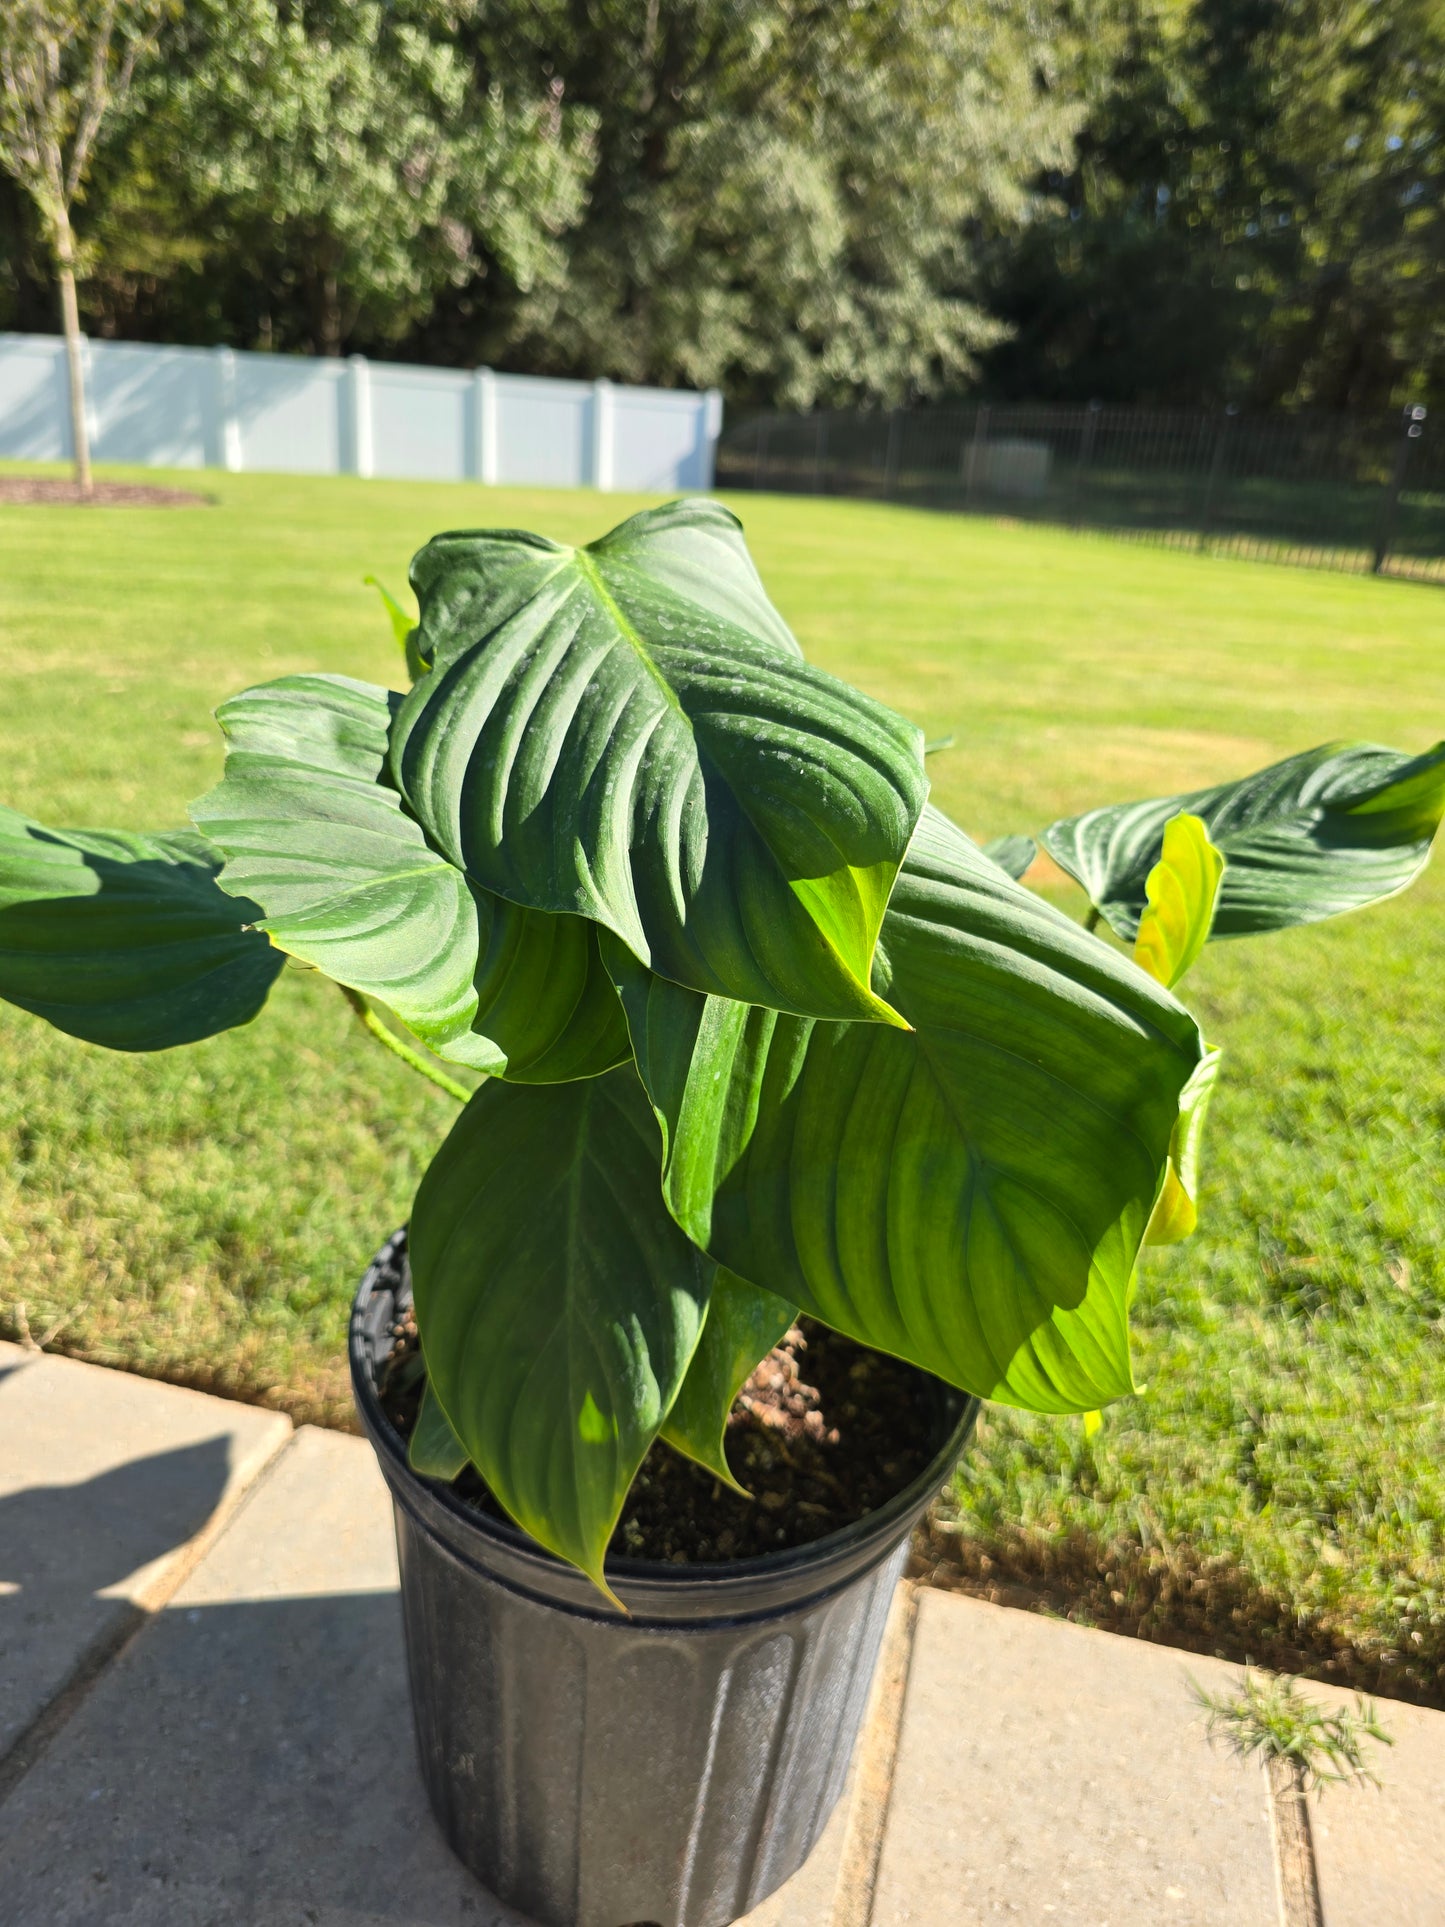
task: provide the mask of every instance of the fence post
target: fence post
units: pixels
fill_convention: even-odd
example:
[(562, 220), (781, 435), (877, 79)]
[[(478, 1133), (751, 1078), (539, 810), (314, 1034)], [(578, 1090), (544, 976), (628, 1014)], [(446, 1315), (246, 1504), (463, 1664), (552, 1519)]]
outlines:
[(591, 486), (600, 491), (611, 491), (615, 485), (615, 398), (612, 384), (607, 378), (598, 378), (593, 385)]
[(51, 371), (52, 383), (51, 408), (56, 431), (56, 460), (74, 460), (73, 434), (70, 411), (69, 375), (63, 336), (53, 336)]
[(349, 446), (342, 449), (341, 469), (363, 478), (370, 478), (374, 472), (374, 461), (370, 371), (367, 359), (357, 353), (349, 357), (345, 378), (347, 418), (349, 429)]
[(1397, 442), (1395, 457), (1382, 508), (1372, 565), (1372, 573), (1381, 574), (1395, 536), (1400, 498), (1403, 489), (1412, 443), (1422, 439), (1427, 411), (1423, 404), (1411, 404), (1404, 408), (1402, 416), (1402, 432)]
[(481, 367), (474, 371), (472, 381), (472, 431), (471, 467), (475, 479), (485, 485), (496, 485), (499, 477), (496, 376), (489, 368)]
[(1075, 473), (1071, 514), (1071, 526), (1077, 529), (1082, 519), (1083, 489), (1084, 478), (1093, 458), (1098, 418), (1103, 405), (1098, 399), (1091, 399), (1087, 406), (1082, 426), (1080, 453)]
[(756, 425), (753, 487), (756, 492), (762, 490), (771, 424), (771, 417), (764, 417)]
[(229, 346), (218, 346), (212, 350), (214, 373), (213, 403), (215, 431), (214, 453), (217, 466), (228, 472), (239, 472), (244, 465), (237, 403), (236, 360), (234, 351)]
[(901, 410), (896, 407), (890, 411), (885, 458), (885, 475), (884, 490), (885, 500), (893, 495), (897, 481), (901, 435)]
[(1230, 403), (1226, 405), (1215, 439), (1207, 478), (1204, 502), (1202, 507), (1197, 547), (1202, 551), (1206, 548), (1212, 529), (1219, 486), (1222, 479), (1228, 438), (1232, 426), (1238, 414), (1237, 404)]
[(977, 409), (972, 440), (963, 445), (961, 464), (965, 481), (965, 511), (973, 508), (977, 491), (981, 483), (986, 460), (990, 412), (990, 405), (982, 402)]

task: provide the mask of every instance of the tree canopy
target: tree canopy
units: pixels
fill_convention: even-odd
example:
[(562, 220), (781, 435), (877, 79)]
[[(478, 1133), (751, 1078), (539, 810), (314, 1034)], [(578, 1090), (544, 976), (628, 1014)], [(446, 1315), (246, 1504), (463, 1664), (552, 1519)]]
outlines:
[(1445, 7), (1432, 0), (1228, 0), (1107, 0), (1065, 84), (1089, 103), (1070, 166), (1046, 180), (1057, 210), (1050, 218), (995, 233), (985, 277), (1010, 334), (990, 359), (989, 379), (1002, 394), (1141, 401), (1310, 402), (1338, 408), (1437, 395), (1445, 385)]
[[(856, 0), (180, 0), (166, 20), (159, 52), (105, 123), (76, 212), (84, 322), (95, 333), (323, 353), (350, 352), (724, 389), (731, 401), (784, 407), (902, 402), (949, 394), (1377, 406), (1445, 388), (1445, 6), (1425, 0)], [(0, 326), (53, 327), (52, 271), (34, 210), (6, 183), (0, 194)]]

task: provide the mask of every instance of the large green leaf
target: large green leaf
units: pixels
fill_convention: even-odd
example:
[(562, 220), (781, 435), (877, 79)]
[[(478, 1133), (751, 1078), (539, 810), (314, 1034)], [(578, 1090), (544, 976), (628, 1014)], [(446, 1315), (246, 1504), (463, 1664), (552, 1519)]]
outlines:
[(896, 1021), (868, 986), (876, 935), (896, 871), (926, 792), (920, 733), (886, 708), (805, 663), (762, 593), (733, 517), (714, 503), (687, 502), (642, 514), (584, 550), (509, 531), (441, 535), (418, 555), (411, 573), (422, 611), (422, 654), (433, 666), (404, 702), (392, 734), (393, 773), (430, 842), (485, 888), (535, 909), (583, 914), (609, 929), (655, 970), (700, 989), (799, 1012)]
[(380, 687), (334, 676), (304, 674), (259, 686), (224, 704), (217, 714), (229, 741), (224, 778), (191, 812), (227, 858), (221, 884), (254, 897), (265, 912), (262, 926), (279, 947), (388, 1006), (437, 1053), (488, 1072), (539, 1081), (595, 1074), (626, 1059), (628, 1042), (614, 993), (599, 963), (595, 931), (582, 919), (531, 912), (473, 888), (457, 868), (432, 850), (385, 774), (388, 730), (400, 697)]
[(1199, 817), (1227, 864), (1212, 927), (1212, 939), (1278, 930), (1358, 909), (1403, 891), (1422, 870), (1445, 807), (1445, 745), (1444, 741), (1417, 758), (1371, 744), (1328, 744), (1300, 754), (1236, 782), (1167, 798), (1102, 807), (1052, 825), (1041, 838), (1052, 857), (1082, 884), (1096, 907), (1119, 935), (1132, 941), (1144, 909), (1147, 877), (1161, 855), (1165, 825), (1182, 810)]
[(876, 983), (916, 1028), (910, 1035), (872, 1025), (813, 1023), (700, 996), (646, 973), (611, 939), (603, 947), (628, 1013), (637, 1064), (664, 1128), (664, 1192), (680, 1224), (712, 1257), (862, 1342), (903, 1357), (969, 1391), (1040, 1411), (1088, 1410), (1131, 1389), (1126, 1312), (1137, 1251), (1163, 1179), (1181, 1095), (1204, 1049), (1192, 1017), (1150, 977), (1009, 878), (938, 812), (926, 810), (893, 895), (879, 948)]
[(475, 981), (479, 1004), (470, 1033), (442, 1045), (440, 1054), (518, 1082), (549, 1083), (594, 1076), (626, 1062), (631, 1055), (626, 1026), (612, 982), (601, 962), (597, 927), (583, 918), (528, 910), (475, 888), (481, 948)]
[(702, 1336), (676, 1399), (662, 1427), (662, 1438), (741, 1492), (725, 1457), (724, 1442), (727, 1420), (739, 1392), (760, 1362), (772, 1351), (796, 1319), (796, 1308), (721, 1267), (713, 1283)]
[(187, 1044), (249, 1021), (258, 1013), (285, 959), (252, 927), (259, 908), (222, 891), (214, 880), (220, 858), (193, 832), (140, 835), (115, 832), (50, 830), (9, 809), (0, 809), (0, 996), (79, 1038), (122, 1051), (152, 1051)]
[(420, 1185), (408, 1235), (417, 1320), (431, 1392), (497, 1499), (525, 1530), (604, 1587), (603, 1558), (629, 1485), (682, 1383), (702, 1325), (712, 1268), (674, 1225), (660, 1197), (658, 1131), (635, 1072), (628, 1066), (595, 1080), (535, 1088), (486, 1083), (463, 1112)]

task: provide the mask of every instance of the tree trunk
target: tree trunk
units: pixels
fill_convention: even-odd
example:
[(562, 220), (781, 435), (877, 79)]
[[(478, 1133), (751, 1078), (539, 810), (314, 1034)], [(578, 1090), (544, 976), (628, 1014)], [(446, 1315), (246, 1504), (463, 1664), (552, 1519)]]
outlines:
[(70, 409), (76, 484), (85, 497), (93, 494), (84, 382), (83, 345), (79, 319), (74, 269), (74, 244), (68, 216), (62, 213), (56, 232), (56, 257), (61, 299), (62, 322), (68, 367)]
[(328, 358), (337, 358), (341, 355), (342, 341), (341, 312), (337, 276), (328, 270), (323, 273), (320, 290), (320, 347), (322, 355)]

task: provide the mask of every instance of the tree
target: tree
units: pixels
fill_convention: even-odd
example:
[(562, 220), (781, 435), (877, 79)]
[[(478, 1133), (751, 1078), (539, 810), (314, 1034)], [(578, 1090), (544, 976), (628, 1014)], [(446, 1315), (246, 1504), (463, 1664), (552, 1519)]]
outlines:
[(583, 216), (564, 240), (567, 277), (477, 314), (462, 293), (444, 298), (421, 337), (438, 358), (485, 359), (565, 374), (608, 374), (620, 380), (723, 385), (733, 398), (786, 405), (904, 400), (961, 380), (998, 331), (977, 290), (972, 238), (983, 222), (1018, 219), (1040, 167), (1065, 161), (1071, 113), (1050, 85), (1051, 49), (1040, 11), (1016, 0), (963, 8), (951, 0), (673, 0), (668, 3), (485, 0), (461, 31), (483, 81), (534, 87), (554, 81), (596, 116), (596, 155)]
[(429, 313), (440, 289), (473, 279), (485, 255), (502, 263), (515, 284), (530, 289), (555, 266), (556, 237), (579, 210), (589, 159), (590, 121), (564, 105), (560, 86), (478, 87), (455, 36), (469, 0), (293, 0), (190, 0), (172, 58), (138, 97), (107, 218), (117, 232), (111, 257), (124, 271), (153, 272), (223, 291), (209, 331), (252, 345), (301, 347), (334, 356), (355, 340), (393, 339)]
[(637, 8), (618, 0), (394, 0), (384, 7), (331, 0), (189, 0), (170, 58), (137, 95), (124, 142), (111, 144), (89, 215), (107, 270), (88, 292), (116, 332), (334, 352), (349, 345), (432, 361), (725, 387), (736, 401), (903, 400), (964, 378), (998, 330), (978, 291), (973, 236), (986, 223), (1012, 220), (1030, 203), (1032, 175), (1065, 159), (1071, 111), (1051, 81), (1052, 52), (1034, 0), (961, 7), (952, 0), (683, 0)]
[[(1076, 58), (1064, 85), (1088, 104), (1070, 165), (1042, 181), (1056, 214), (997, 234), (986, 272), (1000, 311), (1013, 325), (1009, 338), (988, 358), (987, 381), (995, 392), (1019, 396), (1097, 397), (1125, 402), (1202, 402), (1233, 395), (1239, 343), (1257, 338), (1266, 321), (1267, 298), (1258, 284), (1259, 247), (1241, 256), (1259, 201), (1259, 183), (1252, 176), (1264, 103), (1249, 90), (1261, 78), (1241, 16), (1269, 10), (1246, 0), (1232, 7), (1232, 31), (1211, 41), (1194, 0), (1109, 0), (1086, 8), (1061, 0), (1064, 13), (1087, 21), (1090, 31), (1071, 40)], [(1293, 247), (1296, 236), (1271, 229), (1269, 245)]]
[(100, 131), (109, 111), (126, 97), (139, 62), (152, 46), (162, 21), (162, 0), (10, 0), (0, 15), (0, 162), (21, 186), (36, 210), (58, 283), (68, 368), (70, 409), (76, 481), (84, 495), (93, 493), (85, 402), (83, 348), (76, 291), (77, 247), (71, 216), (86, 181)]
[(1445, 8), (1436, 0), (1316, 0), (1281, 21), (1263, 57), (1281, 65), (1289, 84), (1280, 90), (1276, 141), (1304, 187), (1294, 212), (1300, 248), (1292, 279), (1277, 289), (1265, 342), (1266, 400), (1280, 393), (1341, 408), (1445, 395)]
[(1089, 103), (1071, 167), (1040, 182), (1063, 212), (999, 233), (988, 260), (989, 285), (1014, 335), (988, 357), (988, 382), (1001, 393), (1162, 401), (1310, 402), (1362, 408), (1439, 392), (1445, 358), (1445, 12), (1436, 0), (1292, 0), (1111, 0), (1088, 9), (1092, 32), (1064, 83)]

